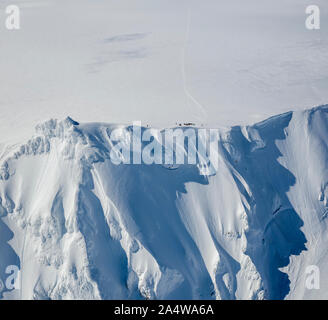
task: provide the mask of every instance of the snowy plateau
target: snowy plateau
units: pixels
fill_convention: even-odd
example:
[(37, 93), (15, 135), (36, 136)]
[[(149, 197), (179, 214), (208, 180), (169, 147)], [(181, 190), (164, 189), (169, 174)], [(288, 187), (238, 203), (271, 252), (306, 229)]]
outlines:
[[(0, 0), (0, 299), (328, 299), (328, 59), (328, 0), (71, 0)], [(169, 128), (201, 130), (213, 127), (218, 133), (217, 150), (218, 166), (215, 173), (203, 175), (198, 164), (167, 165), (163, 164), (114, 164), (109, 156), (116, 143), (110, 136), (114, 130), (120, 133), (120, 139), (128, 144), (133, 121), (140, 121), (141, 131), (151, 127), (162, 132)], [(20, 30), (9, 30), (5, 27), (6, 7), (16, 5), (20, 10)], [(314, 3), (320, 10), (320, 29), (310, 30), (306, 27), (306, 8)], [(188, 144), (178, 145), (187, 152)], [(196, 125), (182, 126), (178, 124), (191, 123)]]

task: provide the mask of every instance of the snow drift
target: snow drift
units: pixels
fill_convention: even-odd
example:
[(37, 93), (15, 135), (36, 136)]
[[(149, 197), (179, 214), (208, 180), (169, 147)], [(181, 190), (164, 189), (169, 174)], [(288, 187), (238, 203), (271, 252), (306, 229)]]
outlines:
[[(108, 157), (113, 144), (109, 137), (113, 129), (121, 128), (124, 136), (130, 127), (99, 123), (80, 124), (69, 118), (62, 121), (50, 120), (37, 126), (35, 135), (24, 144), (2, 147), (0, 178), (0, 261), (1, 297), (5, 299), (282, 299), (327, 298), (328, 278), (323, 274), (328, 261), (326, 246), (327, 241), (328, 191), (328, 105), (305, 111), (291, 112), (273, 117), (255, 125), (219, 129), (219, 165), (217, 173), (211, 176), (202, 176), (197, 165), (180, 165), (173, 169), (162, 165), (114, 165)], [(321, 271), (320, 290), (308, 290), (305, 285), (306, 267), (315, 264)], [(21, 269), (18, 289), (9, 290), (4, 284), (8, 275), (5, 271), (8, 265), (16, 265)]]

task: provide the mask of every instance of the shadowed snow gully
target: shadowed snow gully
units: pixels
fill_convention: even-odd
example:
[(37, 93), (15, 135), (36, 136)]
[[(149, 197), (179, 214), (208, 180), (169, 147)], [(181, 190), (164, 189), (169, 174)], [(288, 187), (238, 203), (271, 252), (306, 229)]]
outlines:
[[(198, 127), (194, 127), (196, 138), (190, 141), (187, 134), (178, 140), (174, 151), (168, 149), (160, 138), (141, 141), (140, 153), (148, 146), (149, 155), (154, 156), (155, 148), (160, 148), (163, 160), (167, 152), (172, 152), (174, 160), (180, 154), (186, 161), (189, 149), (196, 151), (196, 162), (126, 164), (126, 156), (137, 156), (123, 149), (130, 144), (132, 127), (99, 123), (80, 124), (69, 117), (62, 121), (50, 120), (37, 126), (35, 135), (24, 144), (7, 147), (1, 154), (0, 189), (0, 258), (1, 297), (19, 299), (285, 299), (325, 297), (328, 279), (322, 274), (320, 290), (307, 290), (305, 286), (306, 267), (311, 264), (324, 267), (328, 260), (324, 248), (327, 240), (328, 156), (327, 140), (328, 132), (328, 106), (308, 110), (286, 113), (251, 126), (217, 129), (216, 151), (205, 160), (197, 147), (210, 140), (201, 140)], [(18, 289), (8, 289), (5, 285), (7, 275), (4, 271), (8, 265), (17, 265), (20, 270), (20, 285)], [(213, 163), (213, 154), (217, 161), (216, 171), (207, 170)], [(112, 149), (121, 161), (114, 163), (111, 158)], [(111, 139), (113, 131), (121, 143), (121, 148), (117, 148), (118, 139)], [(162, 136), (165, 128), (156, 132)], [(182, 133), (191, 128), (181, 127)], [(143, 133), (147, 128), (139, 127)]]

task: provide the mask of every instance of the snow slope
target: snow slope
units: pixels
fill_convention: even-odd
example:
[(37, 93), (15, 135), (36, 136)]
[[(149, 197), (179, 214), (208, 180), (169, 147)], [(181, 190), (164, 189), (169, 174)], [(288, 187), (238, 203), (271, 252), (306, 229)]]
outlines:
[[(17, 265), (21, 268), (20, 290), (3, 290), (1, 296), (5, 299), (177, 299), (282, 299), (327, 298), (328, 280), (324, 273), (328, 260), (326, 246), (327, 240), (328, 168), (328, 105), (310, 110), (290, 112), (276, 116), (251, 126), (237, 126), (219, 129), (219, 171), (213, 176), (201, 176), (197, 165), (181, 165), (173, 171), (163, 165), (115, 165), (108, 159), (113, 143), (109, 137), (113, 129), (121, 128), (122, 138), (127, 139), (131, 126), (100, 123), (78, 123), (69, 118), (61, 121), (50, 120), (37, 126), (34, 136), (24, 143), (3, 149), (1, 154), (0, 209), (0, 278), (4, 281), (7, 276), (4, 270), (7, 265)], [(317, 265), (321, 271), (320, 290), (308, 290), (305, 286), (305, 270), (308, 265)]]

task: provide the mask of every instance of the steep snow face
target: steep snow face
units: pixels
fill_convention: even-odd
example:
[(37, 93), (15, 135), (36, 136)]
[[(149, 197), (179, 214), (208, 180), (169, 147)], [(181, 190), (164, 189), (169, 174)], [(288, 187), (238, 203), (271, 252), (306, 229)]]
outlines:
[[(4, 284), (8, 276), (5, 272), (7, 265), (17, 265), (21, 270), (17, 289), (11, 290), (1, 285), (1, 297), (5, 299), (177, 299), (264, 299), (327, 298), (328, 281), (323, 272), (328, 261), (326, 246), (327, 241), (328, 179), (327, 162), (328, 106), (302, 112), (286, 113), (251, 126), (219, 130), (218, 150), (219, 164), (217, 173), (210, 176), (201, 175), (198, 164), (172, 167), (158, 164), (146, 165), (112, 164), (110, 153), (115, 143), (110, 137), (114, 129), (120, 129), (122, 139), (128, 143), (131, 127), (96, 123), (80, 124), (69, 118), (62, 121), (51, 120), (37, 126), (35, 135), (25, 144), (4, 148), (1, 155), (0, 206), (0, 280)], [(306, 268), (310, 265), (317, 265), (321, 271), (320, 290), (306, 290)], [(188, 148), (187, 143), (179, 147)]]

